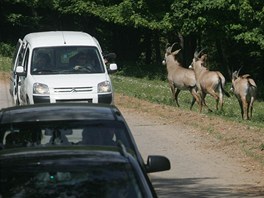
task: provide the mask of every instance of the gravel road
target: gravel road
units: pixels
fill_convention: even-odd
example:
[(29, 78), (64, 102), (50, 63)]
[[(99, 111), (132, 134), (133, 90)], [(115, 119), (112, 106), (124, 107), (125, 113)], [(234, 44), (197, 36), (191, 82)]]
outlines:
[[(244, 166), (243, 162), (239, 161), (235, 158), (230, 158), (228, 154), (220, 151), (208, 149), (203, 146), (204, 138), (192, 132), (194, 129), (182, 124), (176, 124), (172, 123), (166, 124), (158, 119), (151, 118), (146, 114), (137, 112), (137, 111), (125, 108), (116, 104), (126, 119), (132, 131), (139, 148), (146, 161), (148, 155), (165, 155), (170, 159), (172, 168), (168, 171), (149, 174), (159, 197), (185, 197), (183, 198), (195, 197), (264, 197), (264, 181), (263, 172), (257, 171), (250, 171)], [(8, 91), (8, 79), (0, 77), (0, 98), (1, 108), (11, 106), (11, 98)]]

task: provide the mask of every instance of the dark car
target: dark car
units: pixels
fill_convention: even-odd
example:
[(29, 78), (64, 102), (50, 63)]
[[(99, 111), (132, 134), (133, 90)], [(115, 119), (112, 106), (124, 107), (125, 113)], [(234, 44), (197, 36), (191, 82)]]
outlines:
[(8, 149), (0, 153), (0, 197), (18, 197), (22, 198), (33, 197), (59, 197), (84, 198), (88, 197), (101, 198), (119, 198), (117, 197), (128, 198), (157, 197), (152, 185), (148, 181), (147, 175), (143, 172), (135, 158), (121, 145), (118, 147), (98, 147), (94, 149), (86, 147), (31, 147), (23, 151), (23, 149), (18, 150)]
[(5, 108), (0, 111), (0, 154), (10, 149), (24, 149), (25, 152), (33, 147), (36, 148), (51, 147), (63, 147), (67, 146), (76, 147), (87, 147), (110, 146), (115, 147), (119, 145), (124, 145), (129, 152), (133, 153), (133, 155), (137, 160), (144, 171), (148, 173), (167, 170), (170, 170), (170, 162), (165, 156), (149, 156), (146, 165), (142, 158), (126, 122), (120, 111), (114, 105), (110, 105), (86, 103), (53, 103), (51, 104), (44, 104), (21, 106)]

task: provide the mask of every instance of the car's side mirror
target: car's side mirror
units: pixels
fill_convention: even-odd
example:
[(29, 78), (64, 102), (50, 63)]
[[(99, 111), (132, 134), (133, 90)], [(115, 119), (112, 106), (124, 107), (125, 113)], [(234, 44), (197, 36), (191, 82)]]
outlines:
[(113, 73), (117, 71), (117, 64), (115, 63), (110, 63), (108, 71), (108, 73)]
[(154, 155), (156, 156), (148, 156), (146, 167), (147, 174), (148, 173), (150, 173), (162, 171), (170, 170), (170, 167), (171, 168), (169, 159), (164, 156), (160, 156)]
[(24, 67), (22, 66), (17, 66), (16, 69), (16, 74), (19, 76), (25, 76), (26, 74), (24, 70)]

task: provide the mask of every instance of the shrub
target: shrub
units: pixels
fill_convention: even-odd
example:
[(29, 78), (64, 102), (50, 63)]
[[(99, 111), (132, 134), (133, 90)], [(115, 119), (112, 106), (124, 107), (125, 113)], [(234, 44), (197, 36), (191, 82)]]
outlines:
[(4, 57), (12, 57), (12, 55), (15, 49), (15, 47), (10, 44), (5, 43), (1, 42), (0, 43), (0, 55)]

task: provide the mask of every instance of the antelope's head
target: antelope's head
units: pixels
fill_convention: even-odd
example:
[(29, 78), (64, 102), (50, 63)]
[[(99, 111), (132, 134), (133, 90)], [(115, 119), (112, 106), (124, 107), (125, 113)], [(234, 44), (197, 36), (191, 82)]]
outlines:
[(175, 51), (172, 52), (172, 50), (174, 46), (176, 43), (174, 43), (170, 46), (167, 45), (167, 46), (165, 54), (164, 59), (162, 62), (163, 65), (165, 65), (169, 62), (173, 60), (175, 61), (176, 54), (177, 55), (180, 51), (182, 49), (179, 49)]
[(191, 69), (199, 68), (204, 67), (205, 67), (205, 64), (208, 56), (206, 55), (208, 54), (202, 54), (202, 52), (206, 49), (202, 49), (202, 50), (198, 52), (199, 51), (195, 51), (194, 56), (194, 57), (190, 66), (188, 67)]

